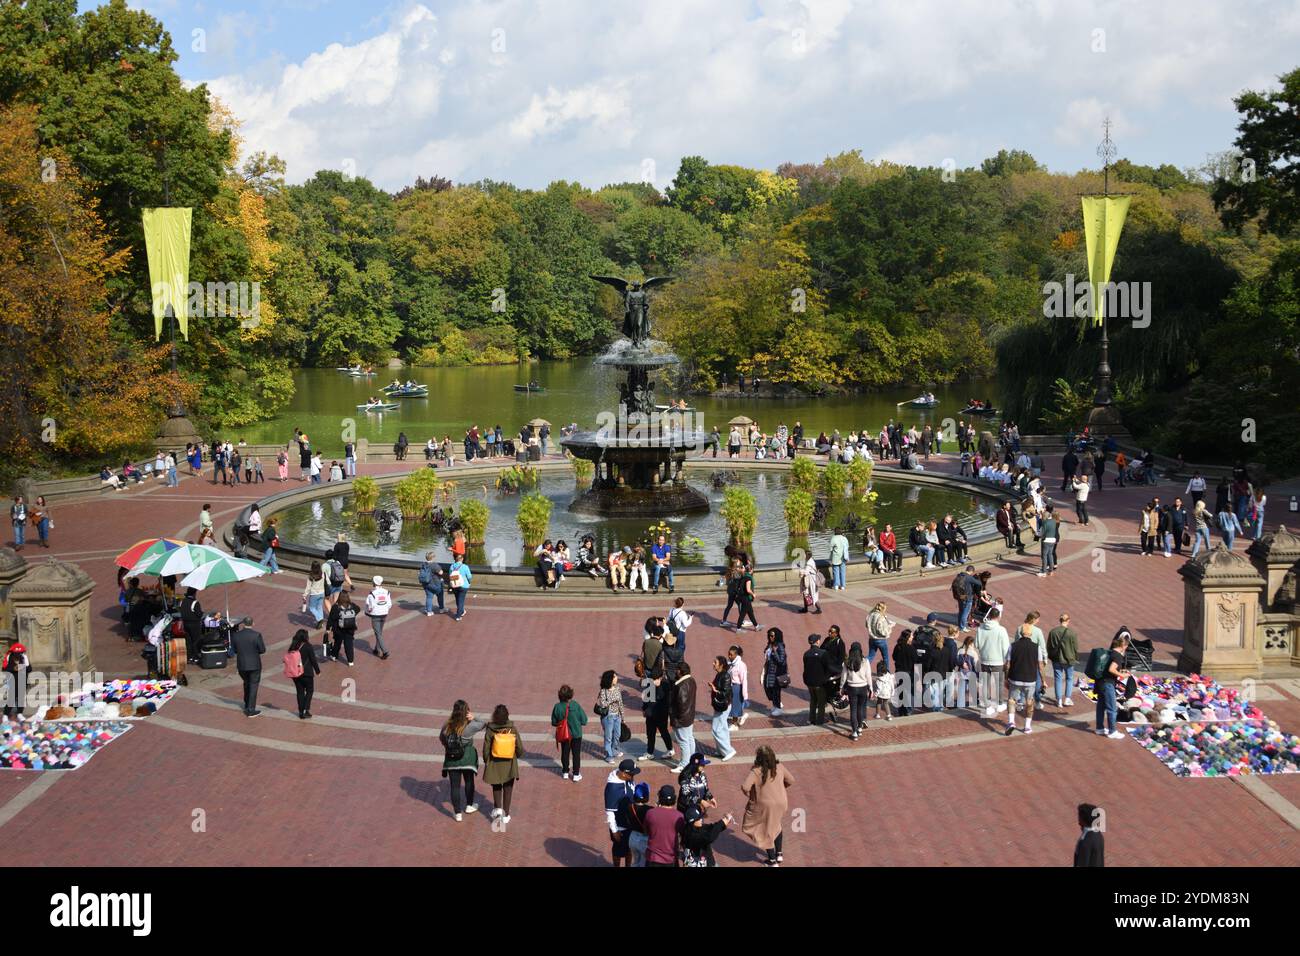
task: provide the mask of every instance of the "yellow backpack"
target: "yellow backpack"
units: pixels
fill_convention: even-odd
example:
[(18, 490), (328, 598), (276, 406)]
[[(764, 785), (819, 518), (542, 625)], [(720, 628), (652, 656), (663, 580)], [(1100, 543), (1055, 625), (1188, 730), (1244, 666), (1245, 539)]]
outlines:
[(491, 757), (495, 759), (513, 760), (516, 756), (516, 736), (512, 730), (505, 730), (500, 732), (494, 732), (491, 747)]

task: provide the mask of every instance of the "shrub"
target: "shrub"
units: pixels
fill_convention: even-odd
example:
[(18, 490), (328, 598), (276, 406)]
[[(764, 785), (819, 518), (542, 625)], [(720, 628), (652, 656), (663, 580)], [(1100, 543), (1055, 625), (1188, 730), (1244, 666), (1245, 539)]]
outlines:
[(466, 537), (467, 545), (482, 545), (485, 539), (485, 535), (490, 513), (485, 503), (475, 498), (471, 498), (460, 505), (459, 518)]
[(373, 477), (367, 476), (358, 476), (353, 481), (353, 499), (354, 507), (357, 513), (373, 513), (377, 505), (380, 492), (379, 485)]
[(595, 463), (587, 459), (570, 456), (571, 463), (574, 471), (575, 483), (580, 486), (587, 484), (591, 481), (595, 470)]
[(517, 520), (525, 546), (535, 547), (544, 540), (549, 522), (553, 505), (550, 499), (539, 493), (534, 492), (525, 495), (520, 499)]
[(422, 468), (405, 477), (394, 486), (394, 494), (403, 518), (420, 518), (431, 511), (441, 481), (434, 470)]
[(794, 487), (809, 493), (815, 493), (818, 485), (818, 470), (814, 461), (806, 456), (795, 456), (791, 466), (791, 480)]
[(756, 529), (759, 516), (757, 503), (754, 495), (745, 488), (732, 486), (725, 489), (724, 500), (719, 512), (728, 526), (733, 542), (740, 544), (750, 542)]
[(507, 494), (515, 494), (528, 487), (535, 487), (539, 481), (539, 473), (532, 466), (515, 464), (499, 472), (495, 485), (498, 491)]
[(834, 499), (844, 498), (846, 492), (846, 488), (849, 477), (848, 469), (841, 462), (829, 462), (822, 471), (822, 487), (829, 498)]
[(869, 459), (862, 457), (855, 457), (847, 467), (848, 476), (852, 486), (852, 492), (855, 497), (861, 497), (866, 491), (871, 480), (873, 472), (873, 462)]
[(789, 490), (785, 500), (784, 511), (789, 531), (793, 535), (804, 535), (809, 531), (813, 515), (815, 500), (812, 494), (799, 488)]

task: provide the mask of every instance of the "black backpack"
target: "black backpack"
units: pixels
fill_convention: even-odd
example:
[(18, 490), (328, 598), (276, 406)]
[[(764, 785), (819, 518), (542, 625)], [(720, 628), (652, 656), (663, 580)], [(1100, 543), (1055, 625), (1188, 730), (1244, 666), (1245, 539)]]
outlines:
[(465, 755), (465, 741), (459, 734), (449, 733), (444, 733), (444, 741), (445, 755), (447, 760), (453, 762), (463, 759)]
[(957, 575), (953, 580), (951, 584), (951, 593), (954, 599), (959, 601), (964, 600), (967, 594), (965, 583), (966, 574), (963, 572)]

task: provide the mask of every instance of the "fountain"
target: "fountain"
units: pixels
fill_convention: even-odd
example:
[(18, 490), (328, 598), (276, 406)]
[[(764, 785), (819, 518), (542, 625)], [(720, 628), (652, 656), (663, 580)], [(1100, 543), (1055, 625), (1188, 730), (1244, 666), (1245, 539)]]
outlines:
[(685, 482), (683, 471), (686, 454), (703, 446), (705, 435), (690, 411), (676, 411), (655, 405), (651, 370), (680, 362), (665, 343), (651, 339), (648, 290), (672, 277), (653, 277), (639, 283), (618, 277), (594, 275), (590, 278), (612, 286), (622, 293), (624, 304), (623, 338), (596, 362), (626, 371), (626, 381), (619, 384), (620, 398), (617, 415), (602, 414), (595, 431), (578, 431), (563, 439), (560, 445), (576, 457), (594, 462), (595, 472), (591, 487), (573, 499), (569, 510), (613, 517), (657, 517), (709, 510), (708, 499)]

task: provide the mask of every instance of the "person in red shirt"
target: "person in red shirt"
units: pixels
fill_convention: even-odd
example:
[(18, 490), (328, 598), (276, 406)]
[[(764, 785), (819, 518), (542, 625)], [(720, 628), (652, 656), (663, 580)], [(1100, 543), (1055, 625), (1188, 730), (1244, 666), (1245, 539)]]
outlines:
[(684, 827), (684, 816), (676, 807), (676, 790), (673, 786), (665, 784), (660, 789), (658, 796), (658, 805), (646, 813), (645, 830), (648, 841), (646, 855), (646, 867), (674, 867), (678, 862), (681, 833)]
[(879, 535), (878, 544), (884, 555), (884, 567), (886, 571), (902, 571), (902, 559), (897, 550), (897, 540), (891, 524), (886, 524), (884, 531)]

